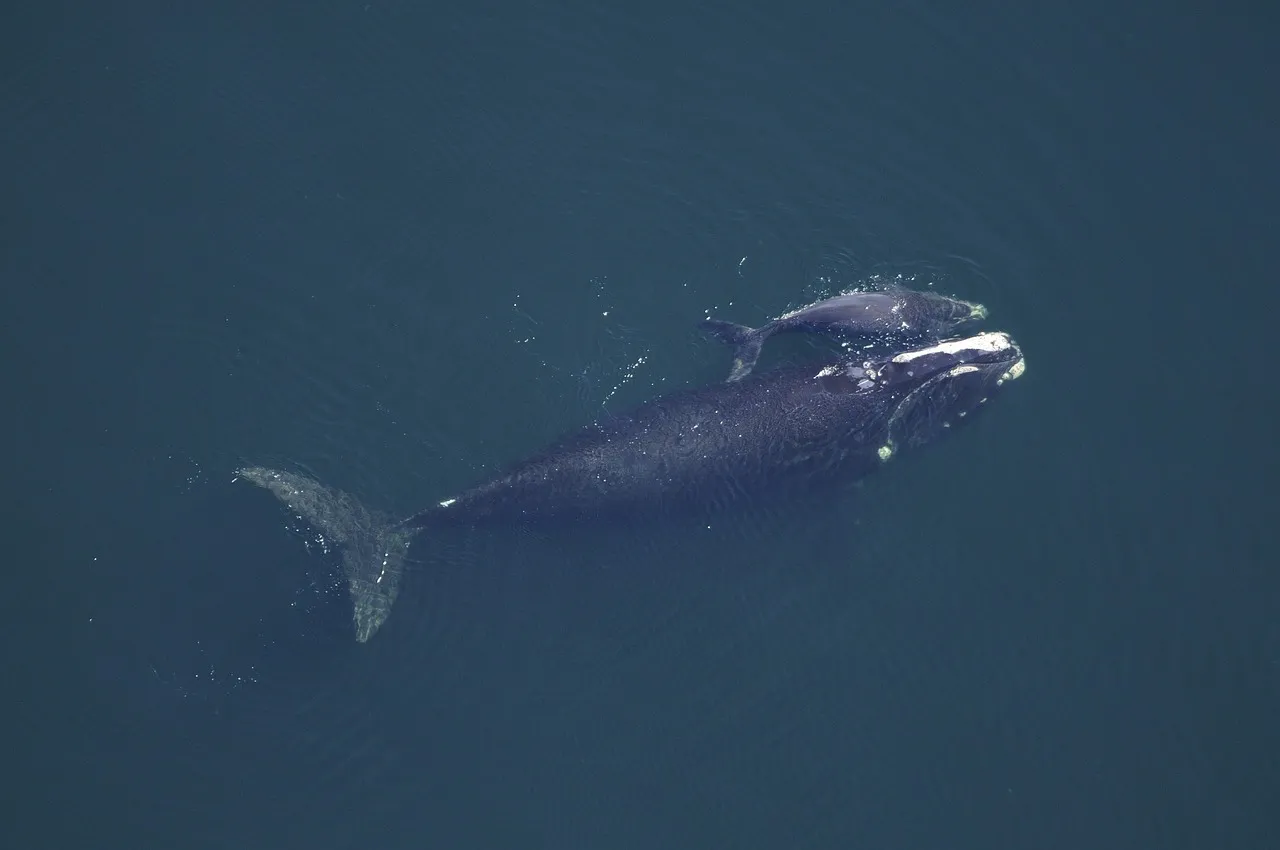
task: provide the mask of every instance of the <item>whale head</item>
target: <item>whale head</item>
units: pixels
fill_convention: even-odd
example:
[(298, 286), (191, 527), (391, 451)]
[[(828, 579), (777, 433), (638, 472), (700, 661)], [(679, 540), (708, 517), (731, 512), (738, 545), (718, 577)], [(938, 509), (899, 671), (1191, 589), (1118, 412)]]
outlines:
[(910, 291), (899, 295), (903, 315), (922, 328), (931, 328), (943, 333), (956, 332), (963, 326), (984, 320), (988, 317), (988, 309), (982, 304), (963, 300), (928, 291)]
[(884, 459), (899, 447), (910, 448), (930, 442), (966, 422), (992, 398), (1025, 372), (1025, 360), (1021, 349), (1007, 333), (989, 332), (897, 353), (874, 363), (865, 364), (869, 379), (874, 379), (877, 392), (888, 392), (893, 399), (888, 421), (888, 443), (880, 454)]

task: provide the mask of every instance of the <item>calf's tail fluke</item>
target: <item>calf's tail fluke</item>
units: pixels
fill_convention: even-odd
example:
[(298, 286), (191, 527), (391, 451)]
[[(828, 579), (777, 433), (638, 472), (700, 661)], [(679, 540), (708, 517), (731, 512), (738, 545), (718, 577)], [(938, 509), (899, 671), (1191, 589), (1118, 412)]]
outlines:
[(342, 564), (352, 602), (356, 640), (366, 642), (387, 619), (398, 592), (408, 546), (416, 531), (395, 523), (390, 517), (368, 509), (353, 496), (296, 473), (256, 467), (237, 469), (238, 476), (271, 492), (293, 512), (322, 536), (326, 542), (341, 549)]
[(759, 330), (727, 321), (707, 318), (699, 323), (699, 327), (713, 337), (734, 347), (734, 357), (729, 376), (726, 380), (730, 382), (740, 380), (751, 372), (759, 358), (763, 343), (767, 335)]

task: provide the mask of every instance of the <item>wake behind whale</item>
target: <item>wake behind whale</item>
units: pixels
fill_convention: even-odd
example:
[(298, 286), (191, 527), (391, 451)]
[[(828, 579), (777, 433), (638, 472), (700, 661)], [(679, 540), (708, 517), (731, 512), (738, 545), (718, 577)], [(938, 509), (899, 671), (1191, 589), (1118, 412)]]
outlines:
[(270, 491), (340, 549), (352, 601), (356, 639), (367, 642), (386, 620), (400, 589), (408, 548), (417, 533), (454, 526), (545, 524), (709, 515), (764, 501), (783, 501), (857, 480), (876, 471), (900, 450), (923, 446), (958, 426), (1026, 368), (1021, 350), (1007, 334), (994, 332), (908, 350), (855, 364), (780, 368), (741, 380), (676, 391), (572, 432), (490, 480), (402, 520), (368, 509), (353, 496), (296, 473), (257, 467), (242, 468), (239, 476)]

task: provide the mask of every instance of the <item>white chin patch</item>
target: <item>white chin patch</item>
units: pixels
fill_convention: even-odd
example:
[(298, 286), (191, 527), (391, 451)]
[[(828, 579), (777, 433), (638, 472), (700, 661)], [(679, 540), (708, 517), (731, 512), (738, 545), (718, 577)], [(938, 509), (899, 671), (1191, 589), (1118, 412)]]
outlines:
[(893, 358), (893, 362), (904, 363), (926, 356), (937, 353), (958, 355), (964, 352), (973, 351), (993, 353), (1012, 349), (1014, 345), (1008, 334), (1001, 332), (989, 332), (962, 339), (951, 340), (926, 348), (900, 353)]
[(1019, 359), (1010, 369), (1006, 371), (1002, 377), (997, 381), (997, 385), (1000, 385), (1007, 381), (1017, 380), (1026, 370), (1025, 359)]

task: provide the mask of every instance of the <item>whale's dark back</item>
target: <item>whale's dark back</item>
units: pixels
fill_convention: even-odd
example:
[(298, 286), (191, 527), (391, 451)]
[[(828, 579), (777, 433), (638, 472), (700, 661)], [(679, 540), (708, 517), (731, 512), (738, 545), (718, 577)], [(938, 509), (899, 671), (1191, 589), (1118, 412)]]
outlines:
[(913, 341), (936, 339), (962, 325), (985, 315), (985, 308), (932, 292), (893, 287), (881, 291), (849, 293), (824, 300), (777, 319), (765, 326), (771, 334), (801, 330), (849, 336), (886, 336), (898, 345)]
[(886, 442), (887, 410), (898, 398), (893, 392), (859, 393), (855, 383), (842, 375), (822, 376), (814, 366), (773, 370), (746, 381), (693, 388), (669, 394), (566, 435), (539, 453), (508, 468), (501, 476), (407, 519), (411, 527), (500, 522), (532, 522), (692, 511), (713, 512), (745, 500), (782, 498), (799, 487), (809, 494), (827, 484), (856, 479), (878, 466), (877, 450)]

